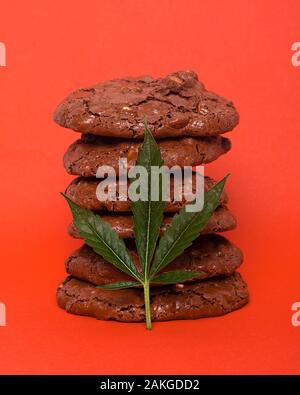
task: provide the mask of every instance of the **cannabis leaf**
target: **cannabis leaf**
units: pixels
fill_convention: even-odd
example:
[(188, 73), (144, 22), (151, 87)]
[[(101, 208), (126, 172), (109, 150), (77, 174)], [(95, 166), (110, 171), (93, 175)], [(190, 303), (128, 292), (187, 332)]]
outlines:
[(114, 290), (127, 288), (141, 286), (141, 284), (140, 282), (128, 281), (122, 281), (118, 282), (102, 285), (96, 287), (99, 288), (110, 290)]
[(185, 206), (181, 209), (179, 213), (174, 216), (170, 225), (160, 239), (151, 268), (151, 277), (161, 270), (182, 253), (185, 249), (189, 247), (198, 236), (201, 231), (206, 225), (211, 216), (219, 204), (221, 195), (228, 175), (221, 180), (208, 191), (204, 195), (204, 204), (203, 209), (199, 212), (187, 212)]
[[(132, 277), (134, 281), (123, 281), (97, 286), (102, 289), (113, 290), (134, 287), (143, 287), (144, 293), (146, 324), (147, 329), (151, 329), (150, 292), (150, 284), (164, 285), (169, 284), (174, 284), (192, 279), (202, 274), (198, 272), (192, 272), (179, 270), (160, 273), (165, 267), (185, 250), (198, 236), (219, 204), (221, 195), (227, 176), (205, 193), (203, 210), (199, 212), (187, 212), (184, 206), (174, 217), (170, 225), (160, 239), (157, 248), (156, 247), (162, 221), (165, 202), (162, 198), (162, 173), (159, 174), (158, 185), (158, 200), (153, 201), (151, 192), (153, 176), (151, 172), (152, 166), (162, 167), (163, 163), (160, 150), (145, 122), (145, 135), (143, 144), (138, 153), (137, 165), (142, 166), (146, 169), (147, 179), (139, 183), (140, 195), (147, 189), (146, 200), (140, 199), (131, 203), (133, 213), (135, 241), (141, 265), (142, 273), (138, 271), (123, 241), (112, 227), (91, 211), (80, 207), (63, 194), (69, 205), (73, 215), (75, 224), (80, 235), (92, 249), (120, 270)], [(132, 176), (130, 181), (133, 183), (137, 180)]]
[(161, 274), (154, 277), (151, 281), (151, 283), (154, 283), (163, 285), (170, 284), (174, 284), (186, 281), (192, 279), (192, 278), (197, 276), (202, 273), (197, 272), (181, 271), (172, 271), (170, 272), (165, 272)]
[[(140, 199), (131, 202), (131, 206), (133, 214), (135, 242), (143, 273), (143, 280), (146, 310), (146, 324), (147, 328), (151, 329), (151, 322), (149, 296), (149, 288), (150, 284), (149, 279), (150, 264), (153, 257), (163, 218), (163, 214), (165, 203), (162, 199), (162, 173), (159, 173), (158, 180), (153, 179), (152, 169), (155, 166), (160, 169), (163, 165), (162, 155), (145, 121), (144, 136), (144, 141), (138, 153), (136, 164), (146, 170), (146, 180), (140, 180), (139, 186), (140, 190), (140, 196), (147, 199)], [(152, 200), (151, 193), (153, 189), (152, 181), (158, 181), (157, 187), (158, 191), (157, 201)], [(130, 182), (136, 181), (133, 177)]]
[(74, 220), (75, 225), (80, 235), (85, 241), (85, 243), (92, 247), (95, 252), (103, 257), (120, 270), (140, 281), (141, 277), (137, 270), (136, 266), (134, 264), (131, 256), (126, 247), (124, 242), (117, 233), (108, 223), (102, 220), (99, 216), (94, 214), (91, 210), (85, 209), (77, 205), (69, 198), (66, 195), (62, 194), (69, 204)]
[[(132, 201), (131, 204), (134, 220), (134, 233), (136, 246), (144, 276), (144, 280), (146, 280), (148, 275), (150, 263), (153, 257), (163, 218), (163, 214), (165, 203), (162, 199), (162, 174), (160, 173), (158, 181), (158, 201), (152, 201), (151, 196), (153, 176), (152, 177), (151, 169), (155, 166), (162, 167), (163, 163), (160, 150), (146, 124), (145, 125), (145, 136), (143, 144), (139, 150), (137, 159), (136, 166), (143, 166), (147, 173), (147, 182), (140, 183), (140, 196), (143, 192), (147, 200), (140, 200)], [(131, 177), (131, 181), (135, 181), (135, 179)]]

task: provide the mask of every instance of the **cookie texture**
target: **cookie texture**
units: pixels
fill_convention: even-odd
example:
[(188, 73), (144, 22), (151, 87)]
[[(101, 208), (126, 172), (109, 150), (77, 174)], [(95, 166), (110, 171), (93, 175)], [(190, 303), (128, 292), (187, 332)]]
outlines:
[[(131, 140), (124, 140), (99, 137), (88, 135), (84, 135), (82, 138), (71, 144), (64, 155), (63, 163), (66, 170), (69, 174), (87, 177), (95, 176), (100, 166), (112, 166), (118, 175), (119, 172), (119, 158), (127, 160), (128, 167), (134, 166), (141, 143)], [(195, 166), (211, 162), (215, 160), (221, 155), (230, 150), (231, 144), (229, 139), (219, 136), (199, 138), (166, 139), (158, 141), (164, 163), (166, 166), (171, 167), (176, 165), (181, 167), (186, 166)]]
[[(188, 319), (195, 319), (209, 317), (220, 316), (240, 308), (248, 302), (249, 296), (246, 284), (238, 272), (228, 276), (222, 276), (183, 285), (180, 288), (176, 286), (152, 287), (151, 292), (151, 316), (153, 321), (162, 321)], [(140, 322), (145, 320), (143, 293), (141, 289), (127, 289), (112, 291), (102, 290), (89, 283), (75, 279), (70, 276), (59, 287), (57, 291), (57, 299), (58, 305), (69, 313), (88, 316), (103, 320), (112, 320), (126, 322)]]
[[(193, 281), (215, 276), (232, 273), (242, 264), (243, 256), (239, 248), (234, 245), (228, 240), (220, 235), (212, 234), (201, 236), (188, 248), (161, 272), (166, 272), (178, 270), (199, 272), (199, 275), (194, 277)], [(126, 281), (131, 279), (128, 275), (120, 271), (101, 256), (94, 252), (92, 248), (86, 245), (84, 245), (72, 253), (65, 262), (66, 272), (74, 277), (91, 283), (97, 285), (107, 284), (122, 281)], [(135, 264), (140, 272), (141, 269), (137, 253), (133, 243), (126, 243)]]
[(121, 78), (100, 83), (84, 89), (79, 89), (69, 95), (57, 108), (54, 114), (54, 120), (60, 125), (78, 132), (106, 136), (142, 139), (144, 132), (144, 123), (145, 117), (155, 138), (159, 138), (183, 136), (204, 136), (220, 134), (230, 131), (238, 124), (239, 116), (232, 102), (212, 92), (206, 90), (203, 84), (199, 81), (196, 73), (192, 71), (178, 71), (161, 78), (156, 79), (149, 76)]
[[(98, 200), (96, 193), (97, 187), (101, 180), (100, 179), (79, 177), (72, 181), (66, 189), (65, 194), (77, 204), (82, 207), (93, 210), (100, 210), (116, 212), (131, 212), (130, 201), (125, 193), (122, 194), (119, 190), (119, 185), (117, 181), (111, 181), (110, 184), (116, 192), (116, 200), (114, 201), (109, 199), (105, 200)], [(166, 202), (165, 212), (178, 212), (183, 205), (187, 202), (184, 198), (180, 201), (178, 199), (174, 199), (174, 179), (171, 177), (170, 184), (170, 202)], [(205, 176), (204, 179), (204, 190), (206, 191), (216, 184), (216, 181), (209, 177)], [(220, 200), (221, 204), (226, 204), (228, 200), (227, 194), (223, 191)], [(195, 193), (196, 178), (194, 174), (193, 177), (188, 179), (193, 187), (193, 193)]]
[[(236, 220), (235, 218), (226, 206), (219, 206), (210, 218), (206, 226), (200, 234), (203, 234), (228, 231), (234, 229), (236, 226)], [(101, 215), (102, 219), (110, 224), (114, 230), (118, 233), (120, 237), (126, 239), (134, 237), (133, 226), (133, 219), (131, 215), (112, 215), (112, 213), (109, 215)], [(68, 228), (69, 235), (75, 238), (81, 238), (74, 224), (75, 223), (71, 223)], [(173, 217), (165, 216), (163, 222), (161, 229), (162, 234), (170, 224)]]

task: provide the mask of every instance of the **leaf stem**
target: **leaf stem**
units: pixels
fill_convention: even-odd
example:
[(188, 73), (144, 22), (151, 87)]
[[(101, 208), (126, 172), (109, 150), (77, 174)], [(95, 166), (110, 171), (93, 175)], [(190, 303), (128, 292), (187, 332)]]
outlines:
[(149, 283), (147, 280), (144, 284), (144, 297), (145, 305), (146, 323), (146, 328), (149, 330), (153, 329), (152, 328), (151, 319), (150, 300), (150, 290)]

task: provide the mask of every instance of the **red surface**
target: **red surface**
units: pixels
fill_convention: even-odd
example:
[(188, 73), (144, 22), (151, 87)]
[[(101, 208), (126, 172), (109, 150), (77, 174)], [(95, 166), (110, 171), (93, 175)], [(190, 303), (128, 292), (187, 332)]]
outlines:
[[(7, 45), (7, 68), (0, 68), (1, 222), (0, 227), (1, 249), (0, 300), (7, 305), (7, 327), (0, 327), (0, 373), (293, 373), (300, 373), (300, 327), (291, 326), (291, 304), (300, 300), (299, 197), (299, 123), (300, 69), (291, 65), (291, 43), (300, 40), (299, 19), (300, 1), (231, 1), (147, 1), (90, 1), (67, 0), (23, 1), (1, 1), (0, 24), (0, 40)], [(155, 324), (152, 332), (147, 332), (142, 324), (118, 324), (69, 315), (55, 306), (55, 288), (64, 275), (64, 258), (81, 243), (70, 239), (65, 232), (70, 218), (69, 210), (59, 194), (71, 179), (62, 168), (62, 155), (67, 147), (79, 134), (55, 126), (51, 118), (56, 104), (73, 89), (107, 79), (124, 75), (148, 73), (156, 76), (184, 68), (196, 70), (207, 87), (234, 100), (241, 116), (240, 126), (227, 137), (232, 137), (233, 147), (231, 152), (206, 168), (206, 173), (219, 178), (229, 171), (233, 174), (228, 183), (230, 206), (238, 219), (238, 228), (229, 235), (245, 252), (245, 261), (241, 271), (250, 286), (251, 303), (242, 310), (220, 318), (192, 321)]]

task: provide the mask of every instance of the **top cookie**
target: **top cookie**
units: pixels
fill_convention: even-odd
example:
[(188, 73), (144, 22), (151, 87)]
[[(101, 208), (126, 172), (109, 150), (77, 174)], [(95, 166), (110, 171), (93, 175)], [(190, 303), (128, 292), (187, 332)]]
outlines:
[(207, 136), (220, 134), (230, 131), (238, 124), (239, 116), (232, 102), (228, 101), (224, 98), (206, 90), (203, 84), (199, 81), (196, 73), (192, 71), (179, 71), (162, 78), (155, 79), (149, 76), (121, 78), (97, 84), (88, 88), (77, 90), (69, 95), (57, 108), (54, 114), (54, 120), (60, 125), (78, 132), (106, 136), (126, 138), (143, 138), (144, 130), (144, 121), (146, 118), (153, 135), (157, 138), (184, 136)]

